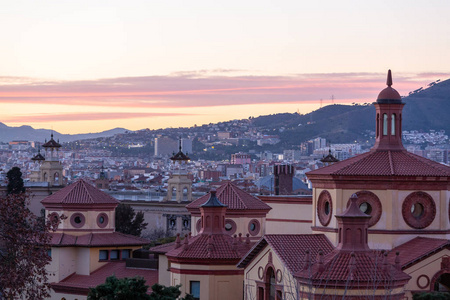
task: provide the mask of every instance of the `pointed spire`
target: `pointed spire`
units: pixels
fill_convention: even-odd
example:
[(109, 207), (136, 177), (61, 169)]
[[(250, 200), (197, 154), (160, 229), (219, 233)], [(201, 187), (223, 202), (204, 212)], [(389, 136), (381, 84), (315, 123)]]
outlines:
[(389, 68), (387, 78), (387, 82), (386, 84), (390, 87), (391, 87), (393, 83), (392, 80), (392, 74), (390, 69)]
[(175, 242), (175, 248), (179, 248), (181, 245), (180, 235), (178, 232)]
[(179, 140), (179, 150), (181, 153), (182, 149), (182, 140), (180, 135)]

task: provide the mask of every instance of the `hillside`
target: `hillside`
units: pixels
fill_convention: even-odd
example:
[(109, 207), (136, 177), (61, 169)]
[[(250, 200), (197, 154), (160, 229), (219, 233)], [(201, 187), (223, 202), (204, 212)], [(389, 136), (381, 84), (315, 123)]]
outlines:
[[(370, 140), (374, 136), (369, 132), (375, 130), (375, 106), (370, 105), (330, 105), (304, 115), (292, 114), (282, 114), (263, 116), (252, 119), (253, 125), (269, 132), (284, 126), (285, 130), (279, 133), (283, 145), (294, 145), (319, 136), (325, 138), (333, 143), (347, 143), (356, 141), (363, 142)], [(433, 85), (426, 89), (422, 89), (402, 99), (405, 104), (403, 112), (403, 130), (411, 130), (428, 131), (432, 129), (450, 131), (450, 120), (449, 116), (450, 108), (450, 79)]]
[(117, 128), (97, 133), (77, 134), (72, 135), (68, 134), (61, 134), (55, 131), (50, 130), (46, 129), (35, 129), (30, 126), (10, 127), (0, 122), (0, 142), (7, 142), (15, 140), (39, 141), (43, 141), (50, 138), (52, 131), (55, 139), (61, 142), (66, 142), (84, 139), (89, 139), (93, 138), (114, 136), (116, 134), (123, 133), (127, 131), (127, 129), (121, 128)]

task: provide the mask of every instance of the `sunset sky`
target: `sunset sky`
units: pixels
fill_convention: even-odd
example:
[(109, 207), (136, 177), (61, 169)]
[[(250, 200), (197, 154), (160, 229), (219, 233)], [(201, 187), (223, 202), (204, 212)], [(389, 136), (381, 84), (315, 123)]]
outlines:
[(16, 0), (3, 3), (0, 15), (0, 121), (10, 126), (30, 125), (36, 128), (52, 128), (61, 133), (77, 133), (96, 132), (119, 127), (135, 130), (198, 125), (275, 113), (300, 111), (306, 113), (323, 105), (331, 104), (332, 94), (336, 103), (373, 102), (385, 83), (387, 70), (392, 68), (395, 88), (403, 95), (438, 79), (450, 79), (450, 0), (412, 1), (408, 0), (372, 1), (262, 1), (168, 1), (60, 0), (20, 1)]

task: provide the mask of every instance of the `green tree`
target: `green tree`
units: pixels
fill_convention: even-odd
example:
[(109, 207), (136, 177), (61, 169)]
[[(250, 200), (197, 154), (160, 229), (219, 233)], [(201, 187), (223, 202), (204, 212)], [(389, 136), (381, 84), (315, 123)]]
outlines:
[(138, 276), (130, 278), (126, 278), (118, 279), (113, 275), (106, 278), (105, 284), (101, 284), (94, 288), (91, 288), (86, 299), (91, 300), (126, 300), (130, 299), (141, 300), (147, 300), (152, 298), (147, 293), (148, 287), (145, 283), (145, 280), (141, 277)]
[(144, 212), (135, 212), (133, 208), (129, 205), (120, 203), (116, 209), (116, 216), (115, 223), (116, 231), (136, 236), (140, 236), (142, 232), (146, 227), (149, 223), (144, 223)]
[(179, 298), (181, 294), (181, 293), (180, 289), (181, 285), (171, 286), (167, 287), (163, 285), (156, 283), (150, 288), (152, 288), (152, 292), (149, 299), (154, 300), (172, 300), (176, 299), (185, 300), (194, 300), (194, 298), (192, 295), (188, 294), (183, 298)]
[(13, 167), (12, 169), (7, 172), (8, 185), (7, 186), (7, 193), (8, 195), (13, 194), (20, 194), (25, 192), (24, 182), (23, 181), (22, 177), (22, 173), (18, 167)]

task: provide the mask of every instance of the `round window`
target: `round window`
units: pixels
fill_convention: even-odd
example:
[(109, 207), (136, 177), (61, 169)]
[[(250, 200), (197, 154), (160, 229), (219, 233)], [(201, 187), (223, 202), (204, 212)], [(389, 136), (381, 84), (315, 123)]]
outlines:
[(85, 222), (85, 216), (81, 213), (75, 213), (71, 215), (70, 221), (71, 225), (76, 228), (80, 228), (84, 226)]
[(105, 228), (107, 226), (108, 222), (108, 215), (105, 213), (100, 213), (97, 217), (97, 223), (98, 227), (103, 228)]
[(318, 198), (317, 205), (317, 213), (319, 221), (323, 226), (327, 226), (331, 220), (332, 214), (332, 199), (330, 193), (325, 190), (320, 193), (320, 194)]
[(260, 224), (258, 220), (254, 219), (249, 222), (248, 228), (250, 235), (255, 236), (260, 232)]
[(420, 192), (414, 192), (407, 196), (404, 201), (402, 205), (402, 214), (405, 221), (409, 226), (416, 229), (420, 229), (428, 227), (433, 221), (435, 217), (436, 213), (436, 206), (434, 201), (432, 197), (428, 194), (424, 192), (418, 191)]
[(237, 229), (237, 225), (236, 224), (233, 220), (229, 219), (226, 219), (225, 222), (225, 229), (228, 234), (230, 234), (230, 235), (235, 233)]
[[(356, 202), (362, 212), (366, 214), (371, 216), (368, 223), (369, 227), (374, 226), (380, 220), (382, 212), (382, 206), (381, 202), (377, 196), (373, 192), (367, 191), (358, 191), (356, 194), (358, 198)], [(347, 208), (350, 204), (350, 199), (347, 203)]]

